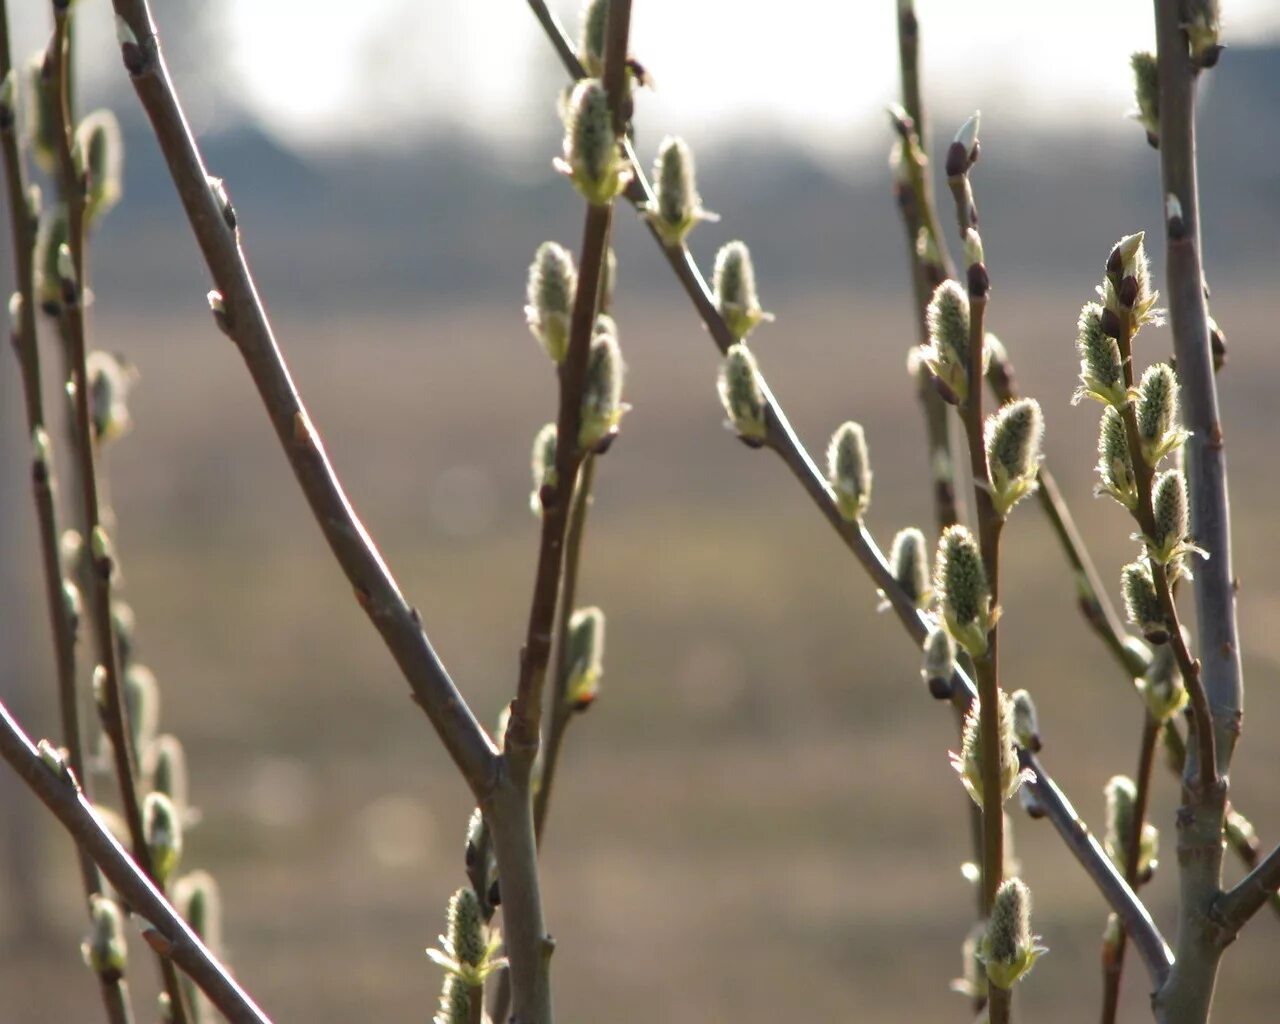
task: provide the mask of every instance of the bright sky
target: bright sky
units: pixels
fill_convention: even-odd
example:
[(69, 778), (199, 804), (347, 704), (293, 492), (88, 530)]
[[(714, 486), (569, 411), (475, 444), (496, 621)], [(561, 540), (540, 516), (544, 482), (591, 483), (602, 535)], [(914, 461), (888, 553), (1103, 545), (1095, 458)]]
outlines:
[[(301, 15), (299, 0), (211, 0), (207, 10), (225, 18), (221, 47), (232, 71), (196, 109), (196, 121), (215, 122), (230, 102), (247, 108), (283, 139), (301, 147), (369, 143), (393, 133), (419, 134), (441, 119), (518, 143), (553, 122), (554, 92), (562, 81), (553, 53), (522, 0), (307, 0)], [(657, 91), (643, 97), (640, 116), (657, 131), (679, 133), (693, 141), (778, 130), (828, 156), (855, 149), (870, 125), (881, 148), (880, 111), (896, 94), (895, 2), (887, 0), (634, 0), (632, 49), (656, 79)], [(1058, 124), (1065, 120), (1116, 123), (1132, 104), (1126, 59), (1132, 50), (1153, 45), (1151, 0), (1080, 0), (1058, 5), (1035, 0), (916, 0), (924, 36), (927, 88), (933, 105), (952, 119), (976, 107)], [(1280, 5), (1274, 0), (1224, 0), (1224, 38), (1228, 44), (1280, 38)], [(576, 34), (578, 1), (558, 0), (552, 6)], [(104, 17), (108, 3), (81, 4), (86, 17)], [(164, 32), (165, 3), (154, 4)]]

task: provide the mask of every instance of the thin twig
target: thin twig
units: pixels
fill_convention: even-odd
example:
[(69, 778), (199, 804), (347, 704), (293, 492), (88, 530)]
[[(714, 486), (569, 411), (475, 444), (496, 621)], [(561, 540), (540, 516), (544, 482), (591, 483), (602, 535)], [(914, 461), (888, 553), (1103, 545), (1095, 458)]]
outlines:
[(0, 702), (0, 754), (71, 835), (79, 847), (86, 850), (132, 911), (146, 921), (149, 928), (143, 935), (159, 955), (179, 966), (232, 1024), (271, 1024), (269, 1020), (159, 891), (149, 877), (106, 828), (68, 770), (60, 772), (47, 763), (5, 706)]
[[(1135, 785), (1135, 797), (1132, 815), (1132, 825), (1129, 835), (1120, 837), (1125, 851), (1124, 874), (1126, 883), (1136, 892), (1142, 883), (1139, 873), (1142, 833), (1147, 814), (1152, 771), (1157, 741), (1162, 726), (1148, 711), (1144, 712), (1143, 726)], [(1127, 933), (1121, 928), (1114, 948), (1104, 960), (1104, 991), (1101, 1024), (1114, 1024), (1118, 1008), (1120, 989), (1125, 957)]]
[[(84, 173), (77, 168), (73, 152), (74, 126), (71, 119), (69, 38), (71, 15), (69, 6), (54, 3), (55, 29), (50, 51), (55, 100), (57, 159), (68, 223), (68, 243), (73, 267), (72, 278), (62, 277), (61, 317), (69, 339), (79, 476), (90, 561), (88, 589), (97, 660), (103, 686), (94, 698), (100, 701), (104, 727), (109, 737), (124, 815), (136, 860), (163, 893), (163, 880), (156, 875), (147, 843), (138, 784), (138, 753), (134, 748), (121, 680), (110, 596), (115, 568), (101, 516), (87, 362), (85, 246), (87, 234)], [(187, 1015), (181, 986), (171, 960), (158, 954), (158, 961), (174, 1024), (186, 1024)]]
[(542, 768), (539, 786), (534, 798), (534, 817), (536, 834), (540, 844), (544, 835), (549, 803), (565, 733), (574, 713), (568, 702), (568, 685), (572, 669), (569, 659), (569, 624), (574, 610), (581, 551), (587, 515), (591, 505), (596, 462), (594, 455), (588, 455), (582, 464), (571, 507), (564, 548), (564, 563), (554, 631), (555, 673), (550, 722), (542, 755)]

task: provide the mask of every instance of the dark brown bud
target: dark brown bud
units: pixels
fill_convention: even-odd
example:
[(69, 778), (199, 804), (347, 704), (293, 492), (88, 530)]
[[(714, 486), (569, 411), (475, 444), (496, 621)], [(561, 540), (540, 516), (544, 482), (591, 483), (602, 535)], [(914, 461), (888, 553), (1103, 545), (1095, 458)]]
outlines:
[(961, 142), (956, 141), (949, 146), (946, 157), (945, 170), (948, 177), (958, 177), (965, 174), (970, 164), (969, 155)]
[(967, 284), (970, 297), (985, 297), (990, 289), (990, 280), (985, 264), (979, 263), (969, 265), (967, 272)]
[(1137, 278), (1133, 275), (1127, 275), (1121, 280), (1118, 290), (1117, 296), (1120, 303), (1125, 309), (1132, 309), (1137, 300), (1139, 288)]
[(1121, 331), (1120, 321), (1118, 315), (1112, 310), (1108, 308), (1104, 308), (1100, 319), (1102, 329), (1107, 336), (1114, 338), (1118, 338)]

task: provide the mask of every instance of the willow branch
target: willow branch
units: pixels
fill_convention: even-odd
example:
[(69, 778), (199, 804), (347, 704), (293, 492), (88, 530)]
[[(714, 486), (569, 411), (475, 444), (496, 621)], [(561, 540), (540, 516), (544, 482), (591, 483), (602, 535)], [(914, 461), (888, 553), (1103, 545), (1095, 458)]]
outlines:
[[(1161, 181), (1166, 233), (1166, 285), (1185, 425), (1192, 432), (1185, 451), (1190, 510), (1196, 543), (1209, 554), (1193, 581), (1202, 665), (1198, 680), (1212, 717), (1213, 763), (1193, 777), (1190, 764), (1184, 780), (1184, 801), (1178, 820), (1179, 888), (1178, 965), (1154, 1000), (1157, 1017), (1164, 1024), (1200, 1023), (1208, 1018), (1223, 941), (1206, 925), (1221, 882), (1223, 824), (1226, 812), (1226, 783), (1243, 713), (1243, 688), (1232, 563), (1226, 458), (1205, 305), (1196, 163), (1194, 102), (1197, 76), (1183, 27), (1184, 5), (1177, 0), (1155, 0)], [(1210, 748), (1200, 741), (1195, 758), (1208, 761)]]
[(497, 751), (456, 688), (425, 633), (419, 612), (409, 604), (354, 510), (330, 464), (319, 435), (293, 383), (257, 291), (242, 248), (233, 208), (216, 194), (173, 87), (146, 0), (112, 0), (123, 32), (122, 56), (132, 82), (147, 115), (216, 288), (219, 323), (240, 351), (277, 435), (283, 451), (327, 543), (355, 592), (356, 600), (377, 629), (405, 677), (414, 698), (430, 719), (444, 746), (478, 798), (496, 783)]
[[(930, 622), (898, 583), (878, 546), (861, 522), (843, 519), (826, 480), (801, 442), (765, 380), (759, 381), (765, 406), (766, 445), (778, 455), (880, 592), (914, 644), (919, 648), (928, 634)], [(1148, 928), (1143, 946), (1163, 950), (1164, 942), (1146, 910), (1114, 869), (1102, 848), (1084, 830), (1073, 809), (1042, 768), (1037, 768), (1036, 793), (1045, 797), (1045, 810), (1072, 852), (1101, 889), (1105, 898), (1123, 921), (1137, 929)], [(667, 247), (651, 227), (654, 236), (712, 340), (722, 354), (738, 341), (719, 314), (707, 283), (687, 247)], [(562, 28), (541, 0), (529, 0), (529, 4), (547, 30), (568, 72), (576, 78), (584, 73)], [(632, 164), (633, 178), (626, 195), (633, 205), (642, 206), (653, 200), (653, 192), (629, 144), (625, 150)], [(965, 707), (978, 693), (967, 673), (958, 669), (953, 678), (956, 701)], [(1163, 953), (1147, 960), (1154, 981), (1163, 978), (1171, 958)]]
[(0, 703), (0, 754), (59, 821), (81, 849), (86, 850), (131, 910), (150, 925), (144, 936), (156, 952), (181, 968), (232, 1024), (271, 1024), (269, 1019), (168, 902), (149, 877), (106, 828), (69, 770), (58, 771), (46, 761), (2, 703)]

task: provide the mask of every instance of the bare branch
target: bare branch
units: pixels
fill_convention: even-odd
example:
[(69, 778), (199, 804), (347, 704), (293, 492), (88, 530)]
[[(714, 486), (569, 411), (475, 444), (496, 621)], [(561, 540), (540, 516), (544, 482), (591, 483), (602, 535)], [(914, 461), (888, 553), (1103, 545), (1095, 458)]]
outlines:
[(1213, 916), (1219, 921), (1225, 932), (1224, 943), (1231, 940), (1264, 903), (1275, 898), (1280, 889), (1280, 846), (1276, 846), (1240, 883), (1220, 896), (1214, 905)]
[(122, 34), (122, 57), (150, 122), (217, 290), (220, 322), (240, 350), (284, 451), (322, 533), (353, 588), (357, 601), (380, 633), (420, 705), (479, 800), (496, 784), (497, 752), (458, 691), (428, 639), (417, 610), (409, 604), (355, 512), (329, 462), (318, 433), (295, 388), (258, 294), (241, 246), (233, 208), (216, 191), (189, 128), (168, 73), (146, 0), (113, 0)]

